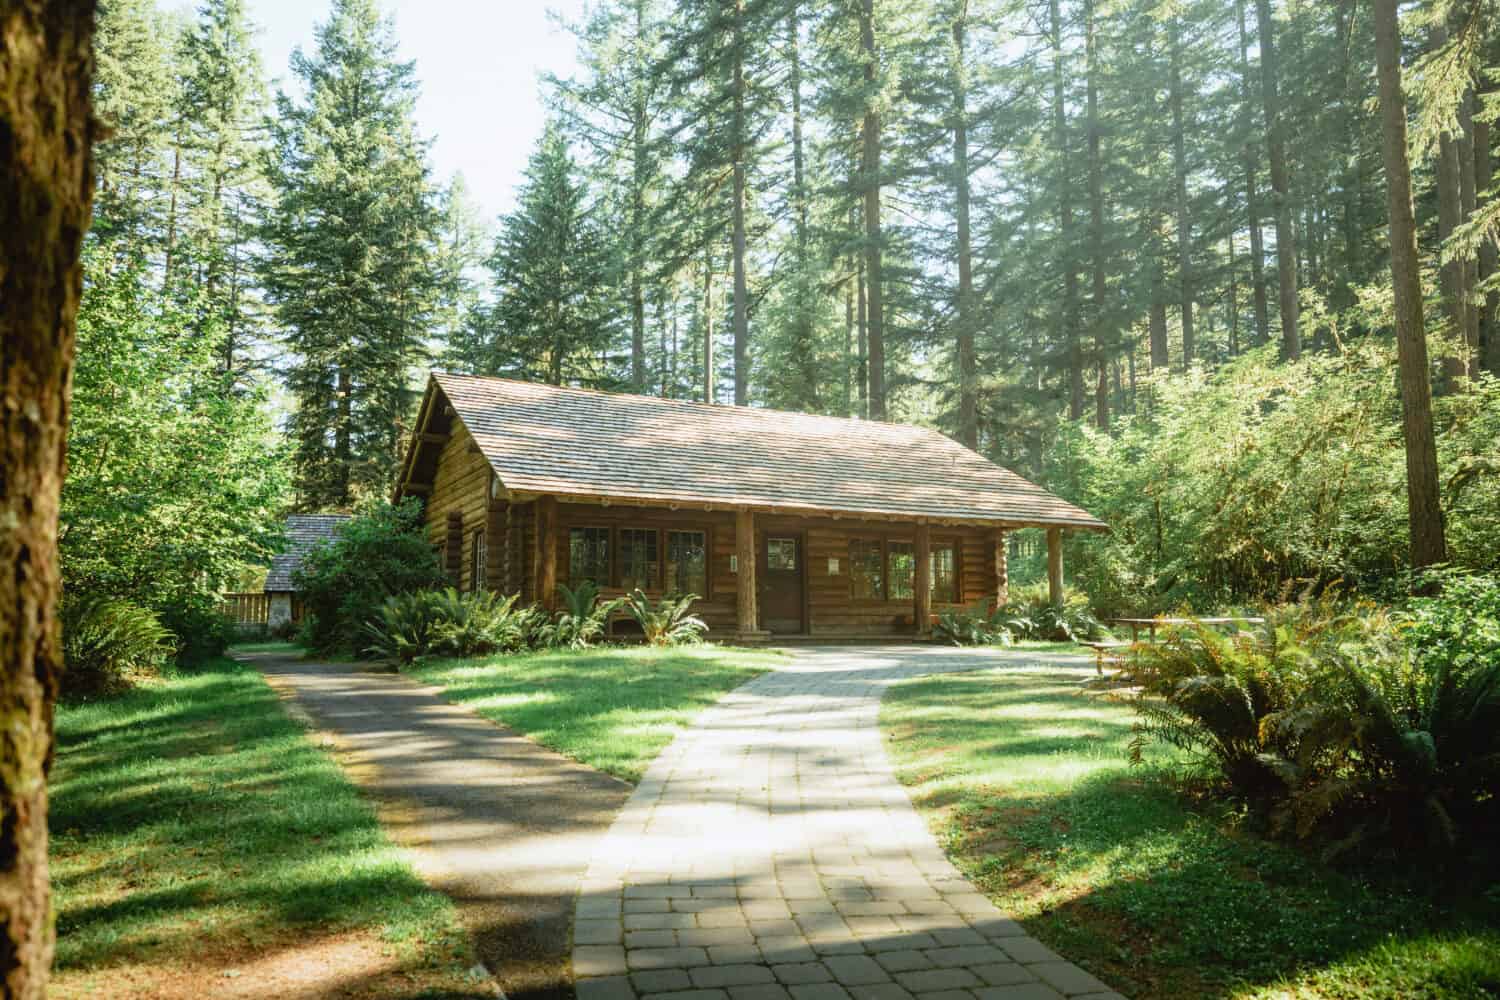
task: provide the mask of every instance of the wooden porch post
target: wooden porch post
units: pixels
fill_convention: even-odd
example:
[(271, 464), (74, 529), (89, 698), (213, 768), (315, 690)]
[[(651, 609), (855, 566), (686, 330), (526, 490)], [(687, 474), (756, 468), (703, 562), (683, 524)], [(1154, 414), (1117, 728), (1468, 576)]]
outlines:
[(915, 635), (924, 636), (930, 632), (931, 610), (931, 558), (930, 525), (924, 521), (918, 523), (915, 529), (914, 613)]
[(1009, 604), (1008, 583), (1008, 533), (1002, 529), (995, 531), (993, 539), (993, 560), (995, 583), (995, 600), (997, 608)]
[(1064, 604), (1063, 584), (1062, 529), (1057, 527), (1047, 528), (1048, 570), (1049, 595), (1050, 603), (1055, 607), (1060, 607)]
[(545, 608), (552, 610), (556, 605), (557, 573), (557, 536), (558, 514), (556, 496), (546, 495), (538, 497), (535, 506), (535, 564), (536, 600)]
[(736, 514), (736, 551), (737, 623), (739, 637), (758, 637), (757, 578), (756, 574), (757, 566), (753, 511), (740, 509)]

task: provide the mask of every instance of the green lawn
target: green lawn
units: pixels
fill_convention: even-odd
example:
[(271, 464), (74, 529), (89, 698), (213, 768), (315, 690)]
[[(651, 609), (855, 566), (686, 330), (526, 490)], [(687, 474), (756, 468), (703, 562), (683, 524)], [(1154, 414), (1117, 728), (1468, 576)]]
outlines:
[(1234, 815), (1210, 802), (1191, 807), (1167, 772), (1172, 762), (1158, 757), (1151, 769), (1131, 769), (1124, 759), (1133, 715), (1128, 706), (1082, 690), (1080, 673), (1008, 666), (981, 673), (935, 677), (897, 685), (883, 703), (882, 722), (902, 777), (954, 859), (998, 904), (1018, 917), (1030, 932), (1134, 998), (1223, 997), (1478, 998), (1500, 993), (1500, 891), (1471, 892), (1464, 902), (1383, 879), (1333, 871), (1304, 853), (1237, 829)]
[(59, 709), (57, 723), (58, 752), (51, 784), (52, 867), (58, 930), (56, 995), (218, 996), (237, 965), (275, 973), (277, 956), (304, 972), (311, 966), (345, 982), (353, 978), (365, 996), (416, 995), (422, 990), (468, 996), (469, 947), (450, 900), (426, 888), (386, 839), (371, 808), (322, 749), (290, 717), (257, 671), (229, 660), (218, 660), (193, 673), (166, 679), (113, 699)]
[(406, 670), (412, 676), (444, 688), (446, 696), (581, 762), (631, 782), (638, 781), (648, 765), (684, 726), (728, 691), (766, 671), (782, 654), (705, 645), (667, 648), (604, 647), (581, 651), (557, 651), (420, 663)]

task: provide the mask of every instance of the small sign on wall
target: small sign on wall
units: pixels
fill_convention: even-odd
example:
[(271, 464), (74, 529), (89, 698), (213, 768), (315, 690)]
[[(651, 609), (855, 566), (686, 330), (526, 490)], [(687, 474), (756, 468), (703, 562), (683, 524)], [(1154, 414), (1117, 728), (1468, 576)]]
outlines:
[(738, 560), (736, 554), (731, 554), (729, 558), (729, 568), (731, 573), (738, 573)]
[(839, 575), (841, 571), (840, 559), (837, 557), (828, 557), (828, 574), (831, 576)]

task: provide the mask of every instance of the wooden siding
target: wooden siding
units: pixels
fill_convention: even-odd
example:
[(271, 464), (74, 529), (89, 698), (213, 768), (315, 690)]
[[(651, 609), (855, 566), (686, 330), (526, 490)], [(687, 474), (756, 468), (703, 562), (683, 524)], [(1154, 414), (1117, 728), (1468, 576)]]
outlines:
[[(433, 483), (425, 505), (425, 520), (429, 538), (442, 554), (455, 586), (465, 591), (472, 587), (470, 554), (474, 532), (485, 529), (488, 522), (488, 497), (491, 472), (487, 461), (473, 446), (472, 438), (460, 422), (455, 419), (452, 423), (452, 433), (438, 455)], [(456, 558), (448, 551), (450, 520), (461, 522)], [(496, 546), (492, 540), (487, 543), (492, 552)]]

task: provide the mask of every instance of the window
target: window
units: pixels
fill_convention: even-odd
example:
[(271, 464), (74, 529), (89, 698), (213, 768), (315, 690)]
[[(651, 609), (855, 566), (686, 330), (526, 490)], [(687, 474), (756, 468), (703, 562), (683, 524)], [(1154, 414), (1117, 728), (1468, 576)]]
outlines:
[(701, 531), (668, 531), (667, 539), (666, 589), (680, 595), (695, 594), (701, 597), (708, 597), (706, 533)]
[(658, 532), (653, 529), (619, 529), (619, 586), (627, 590), (654, 588), (658, 584), (660, 567), (658, 548)]
[(470, 572), (470, 590), (479, 591), (486, 589), (487, 562), (487, 542), (484, 530), (474, 532), (471, 547)]
[(914, 595), (915, 550), (912, 542), (894, 541), (887, 544), (887, 561), (888, 599), (893, 600), (911, 600)]
[(936, 603), (959, 603), (956, 551), (954, 544), (934, 544), (931, 549), (932, 564), (931, 581), (932, 600)]
[(569, 583), (575, 587), (584, 580), (593, 580), (597, 585), (604, 586), (609, 583), (609, 529), (589, 527), (569, 529)]
[(794, 571), (798, 570), (797, 553), (797, 540), (793, 538), (767, 538), (767, 566), (770, 571)]
[(850, 568), (851, 596), (856, 599), (879, 599), (883, 597), (883, 560), (882, 545), (879, 540), (855, 539), (850, 541)]

